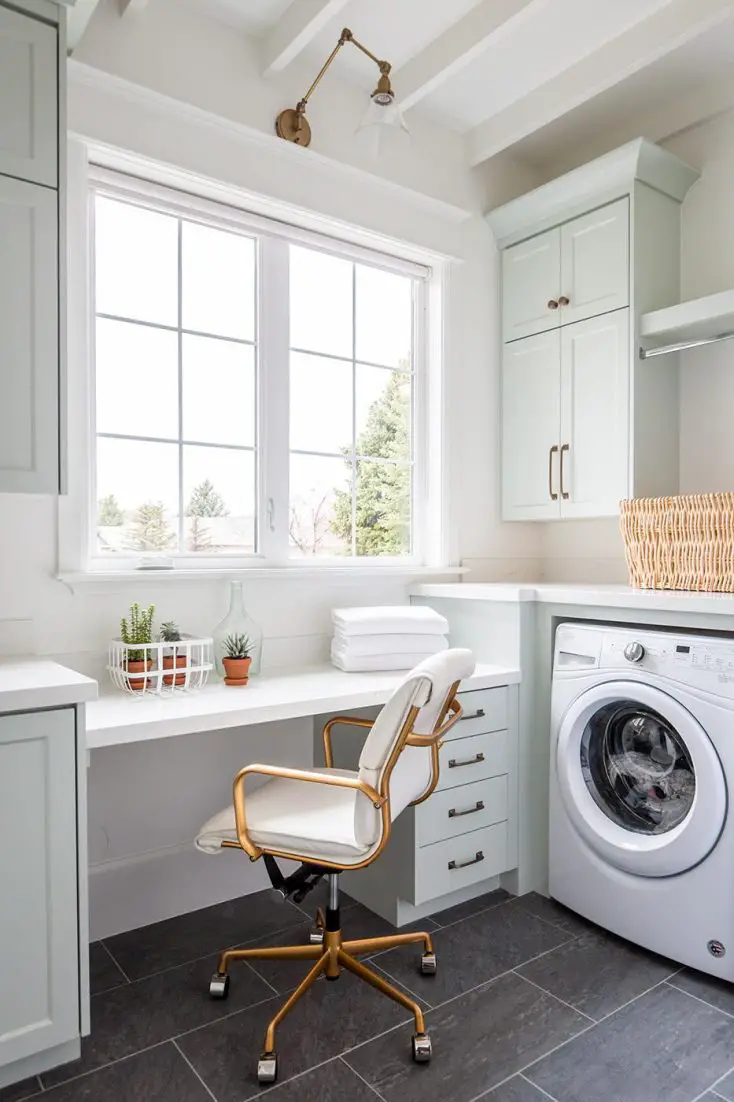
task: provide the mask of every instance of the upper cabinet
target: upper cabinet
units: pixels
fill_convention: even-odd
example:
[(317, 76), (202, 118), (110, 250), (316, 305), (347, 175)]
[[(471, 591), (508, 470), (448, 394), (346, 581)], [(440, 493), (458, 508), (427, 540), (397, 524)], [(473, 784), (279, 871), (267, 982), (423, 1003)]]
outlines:
[(486, 215), (501, 251), (502, 293), (502, 495), (504, 520), (526, 520), (604, 516), (618, 513), (620, 498), (672, 494), (678, 488), (678, 381), (674, 363), (656, 364), (639, 356), (641, 314), (679, 301), (680, 204), (699, 174), (672, 155), (641, 138)]
[(9, 8), (0, 7), (0, 173), (55, 188), (58, 182), (58, 28)]
[(65, 203), (64, 179), (59, 176), (59, 153), (63, 127), (62, 67), (65, 54), (63, 8), (58, 9), (61, 23), (57, 26), (10, 7), (0, 0), (0, 492), (59, 494), (62, 482), (62, 414), (65, 329), (62, 307), (65, 264), (61, 264), (60, 215)]

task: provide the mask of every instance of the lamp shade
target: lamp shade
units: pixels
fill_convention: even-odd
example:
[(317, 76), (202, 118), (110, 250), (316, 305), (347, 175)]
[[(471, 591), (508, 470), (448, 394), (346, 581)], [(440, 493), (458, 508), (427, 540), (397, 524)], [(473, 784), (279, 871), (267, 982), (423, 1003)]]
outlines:
[(388, 155), (408, 147), (410, 143), (410, 134), (400, 109), (391, 96), (389, 103), (380, 103), (377, 96), (373, 94), (355, 135), (355, 141), (358, 147), (375, 156)]

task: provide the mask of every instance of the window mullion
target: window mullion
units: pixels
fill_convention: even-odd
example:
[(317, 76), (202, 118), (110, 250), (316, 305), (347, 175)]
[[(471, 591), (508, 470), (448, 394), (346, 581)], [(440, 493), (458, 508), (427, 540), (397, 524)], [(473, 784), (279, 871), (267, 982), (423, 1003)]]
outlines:
[(267, 559), (276, 562), (287, 562), (289, 549), (289, 397), (290, 393), (289, 370), (289, 247), (286, 241), (276, 238), (263, 237), (260, 242), (259, 291), (259, 369), (258, 404), (260, 473), (259, 480), (260, 553)]

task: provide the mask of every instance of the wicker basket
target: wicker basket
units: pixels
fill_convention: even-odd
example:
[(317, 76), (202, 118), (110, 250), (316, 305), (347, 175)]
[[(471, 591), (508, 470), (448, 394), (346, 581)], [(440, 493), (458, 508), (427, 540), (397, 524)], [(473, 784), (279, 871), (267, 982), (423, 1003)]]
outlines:
[(621, 528), (625, 546), (630, 585), (638, 588), (719, 592), (734, 592), (734, 492), (622, 501), (621, 506)]

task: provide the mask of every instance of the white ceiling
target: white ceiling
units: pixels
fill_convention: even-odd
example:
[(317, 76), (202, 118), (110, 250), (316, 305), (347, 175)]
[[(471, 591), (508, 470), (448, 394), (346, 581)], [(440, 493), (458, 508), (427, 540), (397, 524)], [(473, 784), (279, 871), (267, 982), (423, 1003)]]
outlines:
[[(317, 67), (333, 47), (344, 25), (373, 52), (392, 63), (394, 89), (408, 111), (416, 109), (467, 135), (469, 158), (475, 165), (506, 149), (533, 159), (548, 159), (559, 143), (565, 147), (583, 133), (595, 135), (600, 127), (622, 129), (636, 118), (656, 110), (655, 127), (672, 132), (679, 117), (690, 126), (691, 105), (682, 94), (686, 89), (705, 110), (701, 86), (717, 83), (717, 103), (728, 97), (734, 107), (734, 79), (729, 94), (723, 85), (734, 61), (734, 0), (289, 0), (178, 0), (185, 6), (228, 23), (259, 40), (263, 75), (270, 80), (303, 54)], [(368, 89), (373, 75), (369, 60), (348, 46), (336, 61), (343, 77)], [(132, 0), (138, 4), (155, 4), (158, 0)], [(667, 123), (661, 121), (667, 107), (671, 116)]]

